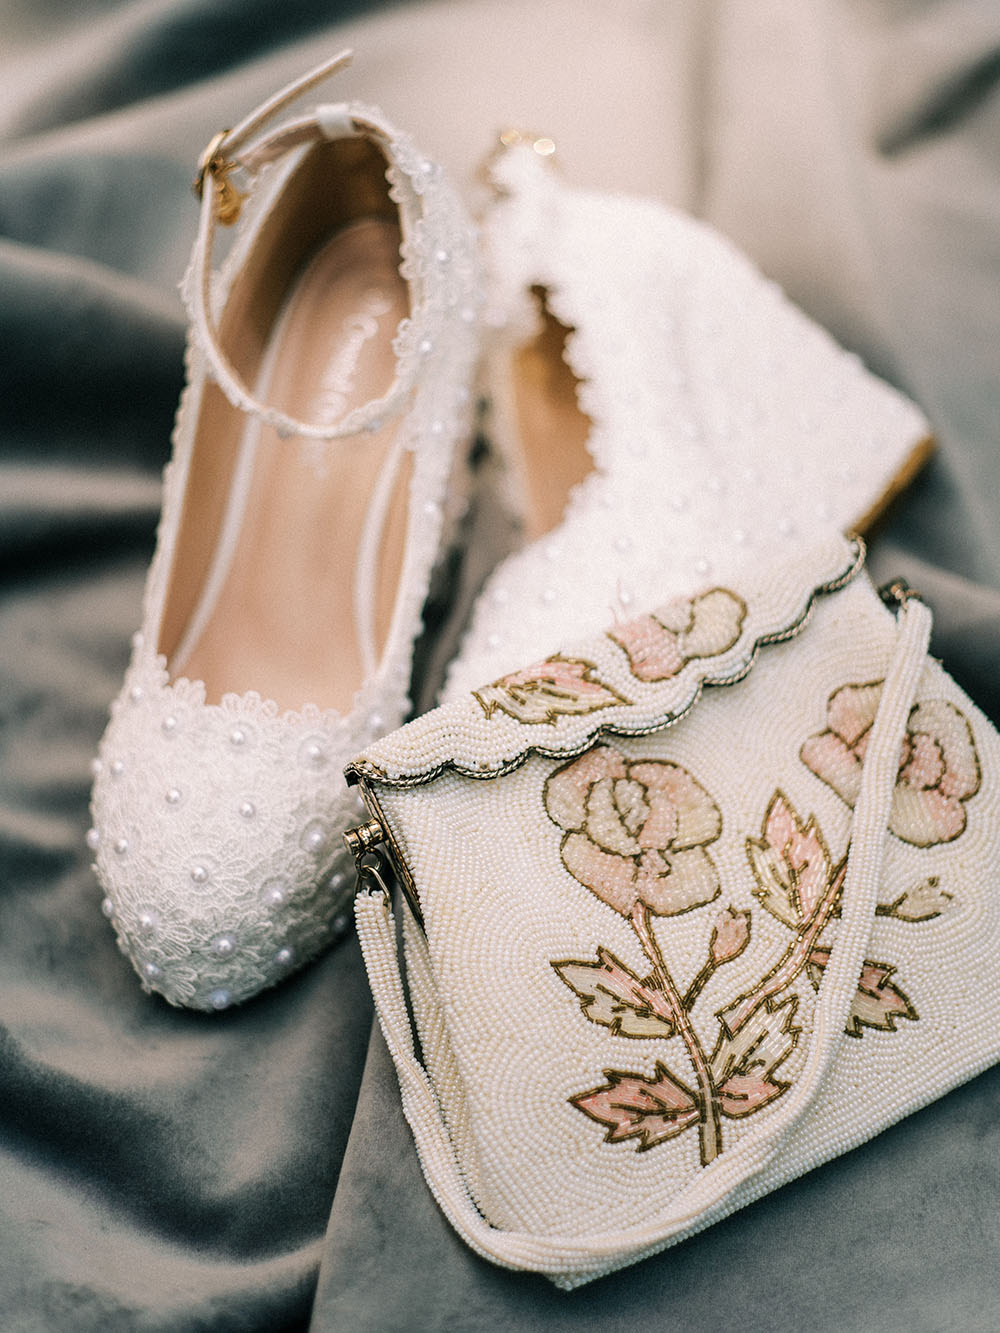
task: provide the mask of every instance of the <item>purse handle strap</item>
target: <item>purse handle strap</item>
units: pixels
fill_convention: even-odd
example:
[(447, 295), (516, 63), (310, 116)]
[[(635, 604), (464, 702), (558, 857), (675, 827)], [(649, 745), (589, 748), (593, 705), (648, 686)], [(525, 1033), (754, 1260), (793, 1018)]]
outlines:
[(458, 1165), (434, 1088), (417, 1057), (401, 977), (391, 905), (386, 888), (360, 890), (355, 901), (358, 934), (383, 1034), (397, 1070), (404, 1112), (413, 1132), (429, 1190), (454, 1228), (475, 1252), (501, 1266), (546, 1272), (567, 1288), (657, 1250), (669, 1239), (717, 1220), (755, 1195), (747, 1185), (762, 1173), (820, 1093), (850, 1013), (876, 907), (901, 744), (927, 654), (932, 616), (923, 603), (911, 598), (904, 602), (895, 649), (889, 664), (862, 771), (843, 890), (841, 921), (815, 1008), (812, 1044), (801, 1076), (766, 1124), (766, 1133), (748, 1138), (721, 1154), (661, 1214), (644, 1225), (593, 1236), (541, 1236), (525, 1231), (503, 1231), (492, 1227), (475, 1207)]

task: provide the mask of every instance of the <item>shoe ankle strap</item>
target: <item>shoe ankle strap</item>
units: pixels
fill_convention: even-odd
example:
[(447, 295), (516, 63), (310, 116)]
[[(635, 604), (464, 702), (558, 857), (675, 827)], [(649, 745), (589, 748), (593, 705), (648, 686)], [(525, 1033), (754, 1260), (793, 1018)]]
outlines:
[[(199, 226), (184, 294), (191, 322), (208, 363), (208, 371), (232, 405), (272, 426), (279, 436), (329, 440), (375, 432), (401, 411), (416, 382), (419, 356), (403, 354), (397, 338), (396, 376), (386, 393), (331, 424), (307, 423), (258, 400), (246, 385), (221, 346), (213, 312), (212, 288), (213, 284), (212, 258), (218, 226), (236, 222), (246, 196), (229, 178), (239, 170), (253, 177), (264, 167), (295, 148), (324, 139), (366, 137), (374, 140), (395, 169), (392, 195), (398, 204), (404, 243), (422, 213), (420, 191), (415, 187), (393, 130), (374, 109), (355, 104), (320, 105), (310, 113), (287, 122), (263, 137), (257, 137), (265, 125), (296, 99), (346, 66), (353, 56), (348, 50), (322, 63), (263, 102), (234, 127), (221, 132), (212, 139), (202, 155), (194, 187), (201, 200)], [(411, 280), (411, 303), (422, 305), (422, 294)], [(408, 342), (415, 335), (414, 319), (407, 323)]]

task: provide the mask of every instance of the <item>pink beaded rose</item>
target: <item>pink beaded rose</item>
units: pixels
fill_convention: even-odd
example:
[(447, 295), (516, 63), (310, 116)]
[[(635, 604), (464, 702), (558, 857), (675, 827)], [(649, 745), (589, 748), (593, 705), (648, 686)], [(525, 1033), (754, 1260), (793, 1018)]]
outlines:
[(565, 833), (561, 846), (561, 860), (571, 875), (615, 911), (628, 917), (640, 903), (659, 916), (677, 915), (712, 901), (720, 892), (716, 868), (705, 848), (721, 835), (722, 815), (710, 796), (684, 767), (660, 760), (630, 761), (609, 745), (599, 745), (554, 772), (546, 782), (544, 797), (547, 814)]
[[(965, 802), (979, 790), (981, 776), (977, 751), (969, 723), (963, 714), (947, 701), (934, 698), (917, 703), (908, 718), (889, 821), (890, 830), (903, 841), (923, 848), (952, 841), (964, 831), (966, 824)], [(799, 753), (803, 762), (853, 809), (859, 793), (863, 761), (882, 690), (882, 681), (860, 685), (845, 685), (831, 695), (827, 707), (827, 729), (807, 739)]]

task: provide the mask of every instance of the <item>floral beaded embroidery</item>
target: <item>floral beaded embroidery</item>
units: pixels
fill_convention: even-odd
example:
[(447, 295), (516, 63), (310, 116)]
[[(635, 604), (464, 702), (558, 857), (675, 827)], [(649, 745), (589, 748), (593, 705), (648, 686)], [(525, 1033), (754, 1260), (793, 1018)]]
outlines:
[(643, 682), (658, 682), (674, 677), (690, 660), (717, 656), (732, 647), (738, 641), (747, 613), (747, 606), (742, 598), (725, 588), (714, 588), (691, 598), (677, 598), (651, 614), (639, 616), (616, 627), (607, 634), (628, 656), (631, 673)]
[[(846, 867), (847, 855), (835, 866), (814, 816), (803, 824), (786, 796), (780, 790), (775, 792), (764, 816), (761, 838), (746, 839), (746, 852), (755, 881), (754, 896), (768, 913), (797, 934), (808, 980), (817, 991), (830, 955), (830, 947), (819, 940), (823, 927), (839, 910), (839, 893)], [(891, 979), (897, 969), (892, 964), (865, 959), (845, 1029), (847, 1035), (860, 1038), (864, 1027), (895, 1033), (898, 1018), (916, 1020), (919, 1016), (907, 996)], [(932, 906), (932, 893), (927, 882), (890, 904), (878, 907), (877, 914), (897, 916), (901, 920), (928, 920), (940, 914), (941, 906)], [(816, 905), (831, 877), (837, 880), (837, 892), (818, 931), (812, 929)], [(913, 915), (906, 916), (907, 904)]]
[(596, 666), (589, 662), (556, 654), (539, 663), (504, 676), (493, 683), (474, 692), (474, 696), (488, 719), (498, 710), (524, 724), (552, 723), (559, 716), (588, 714), (618, 704), (626, 704), (630, 702), (596, 675)]
[[(577, 996), (583, 1017), (622, 1038), (681, 1040), (690, 1071), (683, 1074), (658, 1059), (652, 1077), (622, 1069), (604, 1069), (604, 1082), (570, 1097), (572, 1105), (606, 1128), (605, 1143), (631, 1141), (643, 1152), (698, 1125), (700, 1160), (706, 1166), (722, 1151), (724, 1119), (742, 1119), (773, 1103), (792, 1085), (779, 1073), (798, 1043), (802, 1029), (794, 1022), (802, 999), (793, 987), (803, 978), (818, 991), (831, 947), (822, 937), (838, 915), (848, 854), (835, 861), (814, 816), (803, 821), (782, 791), (774, 792), (763, 818), (760, 836), (746, 838), (745, 847), (758, 905), (792, 933), (784, 952), (756, 982), (716, 1011), (717, 1027), (711, 1051), (691, 1019), (700, 996), (714, 973), (743, 954), (752, 940), (753, 912), (726, 906), (713, 919), (704, 960), (685, 988), (672, 976), (656, 935), (653, 920), (694, 911), (716, 900), (721, 891), (717, 870), (706, 848), (722, 834), (722, 815), (714, 799), (686, 768), (664, 760), (632, 761), (611, 746), (601, 744), (551, 773), (542, 795), (548, 816), (563, 832), (559, 856), (570, 875), (627, 921), (634, 932), (650, 970), (636, 973), (606, 947), (599, 945), (594, 958), (553, 960), (551, 966)], [(917, 1010), (894, 980), (893, 964), (865, 959), (845, 1031), (860, 1038), (865, 1028), (895, 1033), (899, 1020), (917, 1021)], [(927, 881), (882, 910), (903, 920), (929, 920), (940, 911), (936, 883)]]
[[(949, 842), (959, 837), (967, 825), (964, 803), (979, 791), (982, 773), (970, 725), (960, 710), (945, 700), (931, 699), (918, 702), (909, 715), (889, 821), (889, 829), (903, 841), (922, 848)], [(844, 685), (830, 695), (827, 706), (827, 729), (807, 739), (799, 754), (803, 763), (853, 809), (860, 789), (861, 771), (870, 732), (881, 695), (883, 681)]]
[(571, 875), (616, 911), (626, 916), (641, 908), (659, 915), (675, 915), (711, 902), (720, 892), (717, 870), (705, 848), (719, 837), (722, 829), (721, 813), (704, 788), (682, 766), (657, 760), (629, 763), (613, 746), (598, 745), (548, 777), (543, 798), (550, 818), (565, 831), (560, 850), (562, 862)]

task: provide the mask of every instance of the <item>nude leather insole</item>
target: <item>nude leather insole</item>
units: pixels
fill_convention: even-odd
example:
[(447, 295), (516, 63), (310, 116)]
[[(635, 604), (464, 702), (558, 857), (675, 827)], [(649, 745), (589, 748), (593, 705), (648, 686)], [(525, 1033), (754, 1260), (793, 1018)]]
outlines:
[[(535, 338), (516, 351), (511, 367), (513, 400), (520, 455), (516, 460), (524, 502), (524, 535), (531, 542), (553, 529), (561, 521), (570, 489), (588, 475), (594, 466), (587, 445), (592, 424), (580, 408), (577, 397), (578, 381), (564, 357), (566, 339), (570, 332), (549, 310), (544, 287), (534, 287), (531, 291), (539, 306), (543, 326)], [(847, 530), (866, 536), (881, 520), (895, 499), (909, 486), (934, 451), (934, 438), (927, 436), (916, 443), (880, 496), (848, 526)]]
[[(204, 575), (218, 586), (193, 620), (205, 623), (171, 663), (172, 672), (205, 681), (208, 702), (217, 702), (225, 692), (254, 690), (285, 708), (298, 708), (307, 702), (348, 712), (362, 680), (362, 657), (355, 620), (354, 593), (357, 552), (370, 498), (392, 446), (395, 422), (380, 432), (333, 441), (281, 440), (271, 428), (250, 422), (243, 443), (244, 493), (236, 531)], [(373, 219), (352, 224), (313, 257), (289, 298), (264, 361), (262, 390), (270, 403), (299, 420), (333, 424), (351, 410), (387, 392), (396, 371), (391, 343), (400, 320), (408, 314), (407, 286), (398, 274), (400, 234), (395, 223)], [(375, 639), (380, 646), (388, 632), (402, 560), (408, 476), (407, 454), (388, 505), (374, 584)]]
[(533, 541), (554, 528), (562, 519), (569, 492), (593, 470), (593, 460), (586, 445), (592, 423), (581, 410), (577, 398), (577, 380), (564, 357), (565, 341), (570, 331), (553, 316), (546, 303), (544, 289), (532, 290), (540, 306), (542, 328), (536, 337), (516, 352), (512, 369), (516, 427), (520, 444), (522, 479), (525, 502), (524, 531), (526, 540)]

